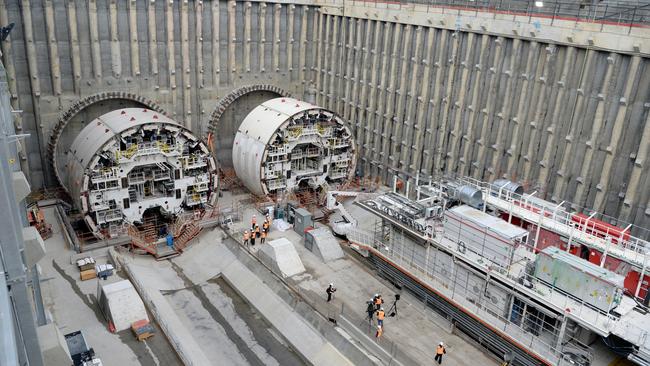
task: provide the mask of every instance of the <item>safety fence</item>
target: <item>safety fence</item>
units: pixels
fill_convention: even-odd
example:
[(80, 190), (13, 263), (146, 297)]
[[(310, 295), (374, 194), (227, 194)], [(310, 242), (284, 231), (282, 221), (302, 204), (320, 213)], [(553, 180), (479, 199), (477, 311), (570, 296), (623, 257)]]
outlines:
[(540, 0), (536, 1), (520, 0), (391, 0), (387, 1), (375, 0), (354, 0), (350, 2), (356, 5), (393, 8), (401, 9), (407, 7), (416, 11), (449, 14), (465, 12), (475, 12), (476, 17), (480, 13), (498, 15), (511, 15), (515, 17), (528, 17), (530, 22), (534, 22), (534, 18), (550, 19), (552, 26), (554, 20), (567, 20), (579, 23), (590, 23), (628, 27), (650, 27), (650, 3), (639, 1), (621, 2), (611, 1), (595, 3), (588, 3), (576, 1), (554, 1)]

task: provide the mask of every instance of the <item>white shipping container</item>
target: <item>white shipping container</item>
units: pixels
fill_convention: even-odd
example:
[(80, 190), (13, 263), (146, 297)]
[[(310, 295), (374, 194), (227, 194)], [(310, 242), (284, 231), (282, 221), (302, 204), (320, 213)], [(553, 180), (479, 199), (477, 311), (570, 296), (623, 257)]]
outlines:
[(446, 211), (444, 219), (444, 236), (458, 245), (457, 249), (461, 252), (469, 251), (477, 254), (483, 258), (503, 268), (507, 268), (511, 264), (513, 253), (518, 245), (527, 241), (528, 231), (508, 223), (500, 218), (492, 216), (467, 205), (462, 205)]

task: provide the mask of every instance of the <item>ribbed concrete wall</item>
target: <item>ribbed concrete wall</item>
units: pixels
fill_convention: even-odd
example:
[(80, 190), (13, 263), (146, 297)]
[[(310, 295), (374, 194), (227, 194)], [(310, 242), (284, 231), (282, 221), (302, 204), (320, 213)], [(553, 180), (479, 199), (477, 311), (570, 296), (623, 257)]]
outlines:
[[(385, 18), (375, 14), (312, 6), (257, 2), (0, 0), (0, 23), (17, 22), (17, 26), (2, 47), (15, 107), (25, 111), (16, 123), (32, 136), (28, 142), (28, 159), (33, 185), (55, 182), (44, 157), (51, 131), (60, 114), (83, 96), (103, 91), (130, 91), (151, 100), (199, 133), (204, 133), (218, 99), (239, 86), (260, 83), (276, 85), (299, 97), (312, 85), (317, 91), (317, 102), (345, 116), (357, 134), (363, 173), (385, 177), (395, 171), (426, 174), (456, 172), (486, 179), (505, 176), (524, 181), (550, 199), (571, 201), (641, 225), (650, 226), (650, 170), (648, 166), (650, 138), (650, 75), (647, 54), (622, 53), (589, 46), (593, 39), (578, 47), (509, 34), (496, 35), (445, 27), (417, 23), (408, 16)], [(365, 14), (361, 19), (342, 14)], [(597, 46), (603, 38), (595, 35)]]

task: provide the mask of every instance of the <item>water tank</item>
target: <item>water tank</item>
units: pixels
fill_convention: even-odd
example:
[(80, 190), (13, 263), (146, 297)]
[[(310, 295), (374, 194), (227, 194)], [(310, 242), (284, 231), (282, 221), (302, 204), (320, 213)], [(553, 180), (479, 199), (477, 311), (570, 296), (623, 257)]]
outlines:
[(259, 195), (276, 194), (293, 191), (299, 188), (317, 189), (326, 185), (334, 189), (338, 185), (346, 182), (354, 176), (356, 161), (355, 143), (350, 130), (339, 116), (325, 109), (300, 100), (284, 97), (269, 100), (254, 108), (242, 122), (236, 134), (233, 145), (233, 166), (238, 177), (253, 194)]
[(82, 212), (85, 222), (94, 236), (101, 239), (124, 235), (129, 224), (142, 222), (146, 210), (153, 209), (167, 216), (173, 216), (184, 211), (202, 207), (215, 202), (217, 184), (216, 165), (206, 146), (187, 129), (165, 116), (152, 110), (139, 108), (126, 108), (112, 111), (101, 116), (88, 123), (79, 133), (66, 153), (64, 166), (60, 167), (60, 173), (75, 205)]
[(500, 179), (493, 181), (491, 185), (492, 189), (495, 193), (500, 191), (505, 192), (509, 192), (514, 193), (518, 195), (523, 195), (524, 191), (523, 185), (504, 179)]

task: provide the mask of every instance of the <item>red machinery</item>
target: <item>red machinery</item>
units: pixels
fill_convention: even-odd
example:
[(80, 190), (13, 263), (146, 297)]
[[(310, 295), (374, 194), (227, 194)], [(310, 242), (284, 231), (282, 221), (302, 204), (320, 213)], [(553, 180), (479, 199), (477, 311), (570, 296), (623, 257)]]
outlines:
[(577, 224), (576, 226), (579, 230), (583, 230), (588, 233), (603, 239), (608, 236), (612, 238), (612, 243), (618, 243), (620, 239), (627, 242), (630, 238), (630, 232), (601, 220), (591, 218), (583, 213), (579, 213), (572, 215), (572, 221)]

